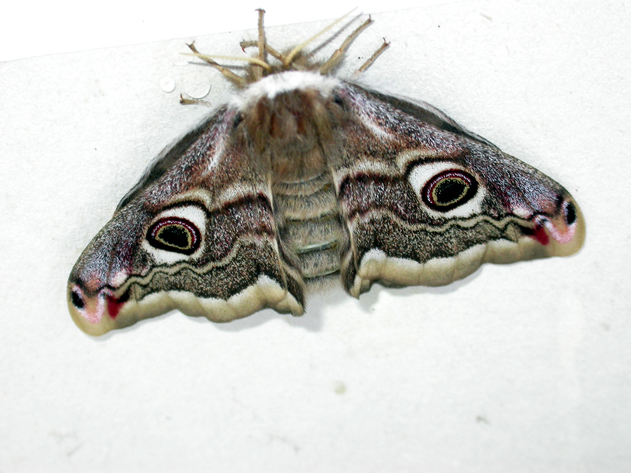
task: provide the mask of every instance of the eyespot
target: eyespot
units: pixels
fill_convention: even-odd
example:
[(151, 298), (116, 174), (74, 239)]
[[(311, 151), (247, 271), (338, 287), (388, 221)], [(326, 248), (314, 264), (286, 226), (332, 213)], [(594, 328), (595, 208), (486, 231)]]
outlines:
[(476, 195), (478, 188), (478, 183), (472, 175), (466, 172), (454, 169), (450, 169), (442, 172), (436, 175), (429, 180), (422, 189), (421, 196), (424, 203), (430, 208), (436, 211), (445, 212), (455, 208), (464, 204)]
[(185, 219), (174, 217), (166, 217), (159, 220), (150, 227), (147, 236), (147, 240), (153, 247), (164, 250), (189, 255), (193, 253), (198, 249), (201, 242), (201, 236), (199, 231), (196, 226), (189, 221)]

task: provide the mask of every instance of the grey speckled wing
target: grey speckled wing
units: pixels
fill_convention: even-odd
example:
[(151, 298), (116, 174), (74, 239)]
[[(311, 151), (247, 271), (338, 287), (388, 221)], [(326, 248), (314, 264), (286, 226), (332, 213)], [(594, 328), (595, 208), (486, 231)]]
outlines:
[(340, 203), (352, 243), (342, 257), (342, 280), (345, 287), (354, 297), (367, 290), (374, 281), (397, 286), (418, 285), (444, 285), (469, 275), (484, 262), (501, 263), (557, 255), (569, 255), (579, 250), (584, 238), (584, 221), (576, 202), (562, 186), (532, 167), (503, 152), (483, 139), (469, 132), (434, 108), (373, 92), (355, 85), (345, 84), (341, 92), (351, 115), (357, 118), (339, 132), (345, 159), (334, 171)]
[(506, 154), (429, 105), (379, 93), (325, 74), (341, 56), (337, 52), (325, 63), (315, 63), (298, 49), (284, 55), (273, 51), (278, 63), (268, 63), (264, 47), (246, 76), (241, 79), (202, 56), (242, 89), (229, 104), (220, 108), (158, 157), (137, 185), (122, 200), (113, 217), (82, 253), (68, 279), (68, 302), (71, 315), (81, 329), (95, 336), (174, 309), (218, 322), (233, 320), (266, 308), (299, 315), (304, 312), (306, 288), (337, 280), (355, 298), (376, 282), (386, 285), (444, 285), (468, 275), (485, 262), (501, 263), (577, 252), (584, 240), (585, 224), (578, 205), (564, 188), (535, 169)]

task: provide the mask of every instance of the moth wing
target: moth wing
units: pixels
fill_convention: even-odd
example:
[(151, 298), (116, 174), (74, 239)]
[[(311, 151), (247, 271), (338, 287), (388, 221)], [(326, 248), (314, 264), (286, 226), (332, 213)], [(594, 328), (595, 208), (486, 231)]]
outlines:
[(378, 93), (347, 82), (339, 92), (347, 112), (345, 124), (337, 131), (343, 152), (333, 169), (342, 216), (348, 230), (349, 243), (342, 253), (341, 274), (343, 285), (354, 297), (368, 290), (373, 282), (399, 286), (416, 285), (438, 286), (448, 284), (469, 275), (485, 262), (504, 263), (543, 257), (569, 255), (579, 250), (585, 238), (585, 225), (580, 209), (568, 191), (543, 173), (505, 153), (484, 139), (468, 131), (441, 112), (428, 105)]
[(225, 106), (165, 151), (148, 170), (136, 187), (122, 200), (112, 220), (99, 232), (80, 257), (71, 273), (68, 284), (68, 303), (73, 319), (80, 328), (91, 335), (100, 335), (110, 330), (131, 325), (139, 320), (177, 309), (189, 315), (204, 316), (213, 321), (222, 322), (246, 316), (269, 306), (281, 312), (303, 313), (304, 283), (284, 254), (273, 215), (268, 165), (253, 157), (243, 136), (235, 131), (236, 110)]

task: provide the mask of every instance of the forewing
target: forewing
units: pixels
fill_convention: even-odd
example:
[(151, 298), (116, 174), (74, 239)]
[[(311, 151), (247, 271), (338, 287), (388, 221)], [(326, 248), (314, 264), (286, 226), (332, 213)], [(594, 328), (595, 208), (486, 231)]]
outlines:
[(273, 216), (268, 164), (255, 157), (238, 125), (237, 111), (225, 106), (163, 153), (131, 192), (124, 198), (111, 221), (99, 232), (80, 257), (69, 278), (68, 289), (69, 309), (77, 325), (89, 334), (100, 335), (112, 329), (131, 325), (139, 320), (177, 309), (189, 315), (204, 316), (213, 321), (222, 322), (246, 316), (266, 307), (296, 314), (303, 313), (304, 285), (300, 276), (286, 259), (278, 239), (276, 223)]
[(430, 106), (376, 93), (355, 85), (345, 84), (338, 93), (345, 109), (346, 122), (336, 133), (343, 151), (333, 170), (341, 209), (351, 240), (342, 253), (342, 282), (354, 297), (369, 289), (375, 280), (387, 285), (445, 285), (470, 274), (484, 262), (504, 263), (556, 255), (568, 255), (578, 251), (584, 241), (585, 227), (579, 207), (564, 188), (541, 172), (505, 153), (482, 138), (466, 130), (445, 115)]

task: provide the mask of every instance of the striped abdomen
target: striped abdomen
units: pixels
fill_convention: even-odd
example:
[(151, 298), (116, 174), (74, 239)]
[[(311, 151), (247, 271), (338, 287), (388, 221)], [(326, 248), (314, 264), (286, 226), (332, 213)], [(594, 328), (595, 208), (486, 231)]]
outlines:
[(309, 179), (295, 182), (279, 182), (274, 185), (275, 211), (281, 238), (285, 246), (295, 256), (305, 282), (312, 283), (327, 277), (338, 277), (340, 268), (340, 253), (345, 235), (341, 222), (337, 199), (331, 177), (327, 170)]

